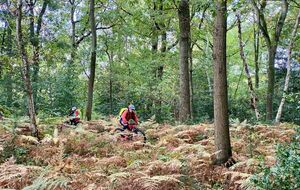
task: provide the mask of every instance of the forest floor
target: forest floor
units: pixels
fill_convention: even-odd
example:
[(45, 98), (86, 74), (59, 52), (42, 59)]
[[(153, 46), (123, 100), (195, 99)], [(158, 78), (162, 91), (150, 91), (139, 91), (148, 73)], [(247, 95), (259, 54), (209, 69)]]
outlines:
[(90, 190), (94, 189), (111, 190), (172, 190), (181, 189), (185, 190), (216, 189), (255, 189), (249, 180), (252, 174), (259, 172), (259, 168), (263, 165), (271, 166), (276, 162), (275, 155), (276, 143), (290, 142), (290, 138), (295, 132), (292, 124), (283, 124), (276, 126), (259, 125), (251, 126), (245, 123), (235, 123), (230, 125), (230, 130), (233, 159), (237, 162), (231, 167), (212, 165), (215, 156), (213, 124), (183, 125), (173, 126), (165, 124), (158, 124), (150, 120), (140, 124), (140, 128), (145, 131), (148, 139), (145, 145), (141, 136), (134, 136), (131, 141), (121, 139), (119, 134), (113, 132), (117, 125), (117, 120), (113, 117), (108, 121), (100, 120), (85, 122), (74, 128), (57, 123), (38, 125), (43, 139), (39, 142), (34, 138), (29, 136), (28, 129), (29, 124), (25, 122), (0, 121), (0, 188), (19, 189), (81, 189)]

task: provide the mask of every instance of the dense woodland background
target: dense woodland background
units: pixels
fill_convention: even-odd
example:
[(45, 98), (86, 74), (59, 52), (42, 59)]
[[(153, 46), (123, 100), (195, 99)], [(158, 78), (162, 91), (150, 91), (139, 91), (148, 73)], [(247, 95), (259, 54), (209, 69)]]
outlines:
[[(178, 0), (70, 0), (66, 1), (52, 0), (0, 0), (0, 111), (4, 116), (0, 130), (0, 169), (0, 188), (51, 189), (129, 189), (255, 189), (253, 184), (262, 189), (299, 189), (299, 131), (295, 130), (300, 123), (300, 52), (299, 39), (300, 3), (293, 0), (270, 1), (264, 0), (216, 1)], [(115, 118), (121, 108), (134, 104), (142, 126), (150, 140), (147, 144), (142, 145), (137, 142), (120, 144), (112, 129), (119, 124)], [(77, 129), (64, 129), (63, 121), (72, 106), (80, 108), (83, 122)], [(126, 177), (133, 177), (132, 183), (123, 182)], [(83, 180), (73, 179), (84, 174)], [(278, 143), (282, 143), (277, 147), (273, 146)]]
[[(95, 1), (96, 52), (95, 73), (95, 79), (93, 91), (92, 118), (96, 118), (100, 115), (117, 114), (120, 108), (125, 107), (130, 103), (134, 103), (142, 120), (146, 119), (155, 114), (158, 121), (174, 121), (179, 118), (180, 102), (179, 51), (179, 42), (180, 36), (178, 14), (178, 1)], [(89, 18), (89, 2), (72, 0), (66, 1), (29, 1), (23, 1), (23, 14), (22, 23), (23, 41), (30, 65), (30, 74), (37, 117), (61, 116), (65, 115), (71, 106), (75, 105), (80, 108), (85, 117), (88, 94), (88, 81), (91, 76), (90, 67), (92, 49), (92, 34)], [(255, 115), (251, 108), (251, 98), (247, 83), (247, 76), (243, 68), (243, 62), (240, 56), (240, 49), (236, 13), (240, 12), (241, 26), (244, 54), (257, 98), (257, 106), (261, 115), (260, 120), (264, 120), (266, 116), (266, 103), (268, 80), (268, 45), (261, 31), (256, 24), (257, 16), (250, 1), (229, 1), (227, 13), (227, 63), (228, 97), (230, 118), (251, 121), (256, 121)], [(192, 121), (213, 121), (213, 60), (212, 55), (215, 8), (213, 2), (203, 1), (189, 1), (190, 15), (190, 28), (191, 32), (189, 64)], [(1, 25), (0, 29), (1, 41), (1, 89), (1, 110), (8, 116), (15, 116), (26, 115), (28, 111), (26, 95), (22, 77), (22, 62), (16, 39), (17, 35), (16, 28), (17, 1), (1, 1)], [(288, 8), (281, 33), (277, 40), (278, 47), (275, 59), (275, 71), (273, 106), (272, 118), (275, 118), (283, 93), (284, 84), (287, 67), (288, 47), (299, 9), (297, 2), (289, 1)], [(292, 67), (289, 87), (286, 95), (286, 100), (281, 121), (300, 123), (299, 84), (299, 43), (295, 43), (291, 58)], [(262, 12), (270, 38), (273, 38), (277, 21), (281, 12), (281, 1), (268, 2)]]

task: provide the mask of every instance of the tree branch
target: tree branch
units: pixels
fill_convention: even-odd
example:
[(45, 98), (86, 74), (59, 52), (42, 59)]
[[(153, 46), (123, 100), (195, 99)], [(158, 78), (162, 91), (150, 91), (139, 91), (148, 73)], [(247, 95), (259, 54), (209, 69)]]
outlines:
[(288, 5), (287, 0), (283, 0), (282, 10), (279, 18), (276, 24), (275, 31), (273, 38), (275, 42), (275, 43), (279, 41), (280, 34), (282, 30), (284, 23), (287, 13), (288, 9)]
[[(88, 33), (82, 35), (76, 42), (76, 45), (79, 45), (81, 42), (82, 41), (91, 34), (91, 31), (86, 32)], [(102, 30), (109, 29), (116, 25), (117, 24), (112, 24), (111, 26), (103, 27), (96, 27), (96, 30)]]
[(179, 40), (177, 39), (174, 43), (167, 47), (167, 51), (169, 51), (170, 50), (178, 44)]
[(49, 2), (49, 0), (44, 0), (43, 4), (42, 9), (38, 17), (37, 25), (36, 36), (38, 37), (40, 33), (42, 21), (42, 18), (46, 10), (47, 6)]
[[(269, 47), (271, 46), (271, 42), (269, 34), (267, 28), (266, 22), (263, 14), (262, 13), (262, 12), (258, 7), (255, 1), (253, 0), (251, 0), (251, 4), (252, 3), (255, 10), (257, 17), (258, 15), (257, 23), (265, 39), (267, 44), (268, 44), (268, 48)], [(262, 9), (266, 6), (265, 2), (265, 0), (261, 6), (261, 10)]]

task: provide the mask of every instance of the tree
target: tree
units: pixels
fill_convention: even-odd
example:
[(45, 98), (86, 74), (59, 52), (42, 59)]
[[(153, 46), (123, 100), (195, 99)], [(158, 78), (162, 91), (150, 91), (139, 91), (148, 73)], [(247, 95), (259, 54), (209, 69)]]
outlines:
[(289, 85), (289, 82), (291, 70), (291, 60), (292, 48), (293, 48), (296, 36), (299, 23), (300, 19), (300, 10), (296, 19), (296, 23), (295, 23), (294, 27), (290, 41), (288, 49), (288, 53), (287, 68), (287, 72), (286, 74), (284, 87), (283, 91), (283, 95), (277, 112), (275, 120), (275, 123), (279, 123), (282, 114), (283, 108), (285, 101)]
[(32, 86), (30, 76), (30, 65), (25, 47), (23, 40), (22, 23), (22, 10), (23, 4), (22, 0), (18, 0), (17, 11), (16, 27), (17, 39), (18, 48), (20, 52), (22, 60), (22, 74), (24, 81), (25, 85), (24, 86), (27, 93), (28, 107), (32, 132), (32, 134), (36, 137), (38, 137), (38, 131), (36, 121), (36, 117), (34, 103), (34, 99), (32, 91)]
[(243, 66), (245, 71), (245, 73), (247, 77), (248, 84), (248, 88), (250, 92), (251, 100), (251, 108), (254, 110), (257, 121), (258, 120), (260, 116), (257, 106), (257, 97), (254, 90), (252, 81), (249, 69), (249, 66), (246, 60), (245, 53), (244, 55), (244, 50), (242, 38), (242, 34), (241, 25), (240, 14), (239, 11), (236, 15), (237, 19), (238, 31), (238, 36), (240, 47), (240, 55), (243, 62)]
[(189, 4), (189, 0), (181, 0), (178, 9), (179, 24), (180, 34), (180, 67), (180, 104), (179, 117), (180, 121), (185, 121), (189, 119), (191, 115), (190, 110), (190, 95), (189, 68), (189, 58), (190, 36), (190, 17)]
[[(34, 16), (35, 18), (34, 12), (35, 4), (36, 6), (37, 1), (30, 0), (30, 1), (26, 3), (28, 4), (29, 8), (29, 18), (30, 22), (29, 26), (30, 30), (30, 42), (33, 47), (33, 59), (32, 57), (33, 63), (33, 71), (34, 69), (32, 81), (34, 85), (35, 84), (37, 83), (39, 79), (40, 61), (40, 34), (42, 26), (43, 17), (46, 11), (49, 1), (50, 0), (44, 0), (43, 3), (42, 8), (39, 14), (37, 19), (36, 26), (35, 25)], [(37, 99), (37, 94), (38, 90), (36, 85), (33, 89), (33, 96), (36, 101)], [(35, 108), (37, 108), (36, 104), (35, 103)]]
[(278, 19), (276, 24), (274, 33), (271, 35), (268, 30), (266, 21), (263, 12), (266, 6), (267, 2), (265, 1), (262, 2), (260, 7), (260, 9), (255, 1), (256, 0), (251, 0), (257, 15), (258, 16), (257, 23), (264, 38), (268, 49), (268, 56), (269, 54), (268, 63), (268, 84), (267, 93), (266, 114), (266, 119), (268, 120), (272, 120), (273, 116), (273, 98), (274, 94), (275, 74), (275, 67), (274, 69), (275, 56), (281, 33), (285, 20), (288, 10), (288, 4), (287, 0), (282, 0), (282, 5), (280, 14), (279, 19)]
[(254, 41), (253, 39), (254, 55), (255, 71), (255, 88), (259, 88), (259, 56), (260, 40), (260, 32), (258, 28), (257, 30), (257, 24), (254, 23), (257, 22), (259, 22), (259, 20), (254, 13), (254, 18), (255, 22), (253, 23), (253, 35)]
[(227, 13), (226, 0), (215, 0), (216, 14), (214, 26), (213, 49), (214, 73), (214, 119), (215, 137), (216, 155), (216, 159), (215, 163), (218, 164), (225, 163), (232, 155), (230, 142), (229, 127), (228, 104), (227, 84), (226, 63), (226, 43), (227, 21)]
[(96, 30), (95, 17), (94, 13), (95, 5), (94, 0), (90, 0), (90, 12), (89, 14), (91, 31), (92, 35), (91, 48), (91, 56), (90, 69), (90, 73), (88, 87), (88, 96), (86, 112), (86, 117), (88, 121), (91, 120), (92, 109), (93, 99), (94, 84), (95, 76), (96, 55), (97, 41)]

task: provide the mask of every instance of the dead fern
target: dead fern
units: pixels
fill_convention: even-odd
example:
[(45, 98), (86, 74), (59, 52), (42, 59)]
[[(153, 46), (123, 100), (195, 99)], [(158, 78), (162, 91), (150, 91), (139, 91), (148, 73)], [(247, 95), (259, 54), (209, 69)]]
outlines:
[(11, 158), (11, 160), (5, 163), (0, 166), (0, 188), (9, 188), (20, 189), (27, 185), (31, 183), (33, 174), (42, 169), (39, 167), (33, 166), (15, 165), (13, 160)]

